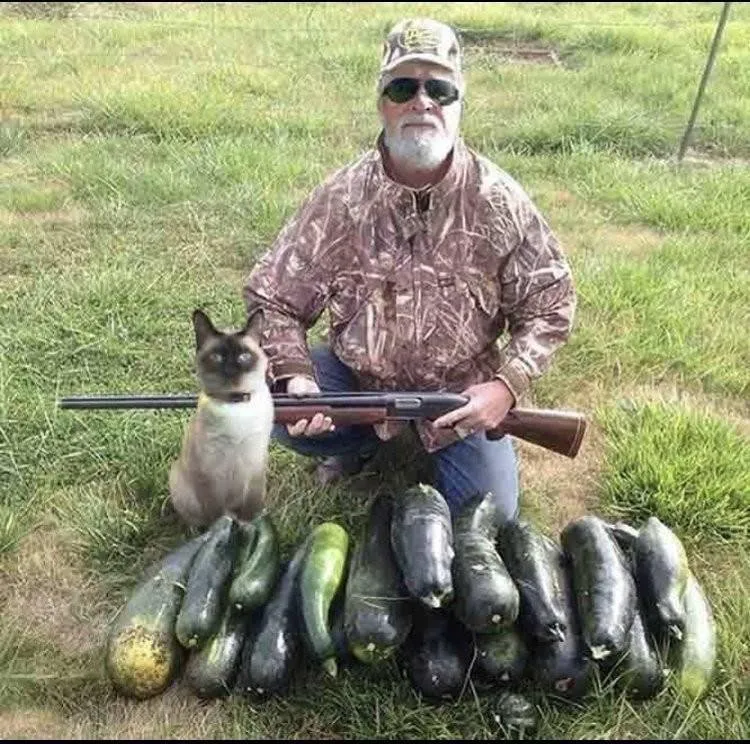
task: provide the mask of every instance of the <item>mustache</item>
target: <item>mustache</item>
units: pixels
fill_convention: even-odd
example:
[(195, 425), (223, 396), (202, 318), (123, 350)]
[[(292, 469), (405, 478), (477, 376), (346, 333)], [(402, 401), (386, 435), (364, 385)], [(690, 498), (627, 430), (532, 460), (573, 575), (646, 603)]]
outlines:
[(434, 117), (415, 114), (405, 114), (398, 122), (397, 129), (400, 131), (406, 126), (413, 124), (421, 124), (419, 125), (427, 124), (436, 128), (440, 128), (440, 122)]

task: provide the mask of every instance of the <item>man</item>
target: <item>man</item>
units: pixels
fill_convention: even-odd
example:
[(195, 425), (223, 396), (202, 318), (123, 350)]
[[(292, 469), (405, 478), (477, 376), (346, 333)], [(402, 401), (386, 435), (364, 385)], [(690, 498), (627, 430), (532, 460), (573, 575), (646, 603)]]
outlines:
[[(459, 391), (471, 399), (468, 404), (433, 421), (415, 421), (416, 431), (434, 464), (436, 483), (454, 514), (474, 493), (492, 491), (504, 518), (514, 518), (518, 509), (518, 468), (510, 437), (489, 441), (483, 431), (498, 425), (523, 393), (546, 370), (554, 353), (570, 336), (576, 301), (570, 270), (555, 236), (521, 187), (503, 171), (465, 145), (458, 133), (465, 91), (459, 43), (451, 27), (429, 19), (408, 19), (397, 24), (386, 37), (377, 89), (382, 128), (375, 147), (325, 180), (306, 200), (247, 279), (243, 294), (249, 311), (260, 305), (264, 311), (263, 346), (269, 356), (273, 389), (296, 393), (357, 390)], [(383, 440), (393, 437), (404, 423), (390, 422), (375, 426), (333, 426), (329, 418), (320, 415), (274, 431), (277, 438), (300, 453), (327, 457), (318, 471), (323, 481), (357, 471)], [(328, 344), (308, 350), (306, 332), (327, 308), (330, 319)], [(499, 343), (507, 330), (507, 344)]]

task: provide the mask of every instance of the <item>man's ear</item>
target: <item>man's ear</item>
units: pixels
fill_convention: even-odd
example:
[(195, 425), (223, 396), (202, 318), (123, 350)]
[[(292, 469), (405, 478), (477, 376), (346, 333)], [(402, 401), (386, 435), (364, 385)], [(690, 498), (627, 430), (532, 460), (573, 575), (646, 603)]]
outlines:
[(249, 335), (257, 342), (259, 342), (261, 337), (264, 321), (264, 317), (262, 308), (258, 307), (250, 311), (245, 327), (242, 329), (242, 335)]
[(196, 338), (196, 348), (199, 349), (211, 338), (219, 334), (208, 317), (202, 310), (196, 309), (193, 313), (193, 322)]

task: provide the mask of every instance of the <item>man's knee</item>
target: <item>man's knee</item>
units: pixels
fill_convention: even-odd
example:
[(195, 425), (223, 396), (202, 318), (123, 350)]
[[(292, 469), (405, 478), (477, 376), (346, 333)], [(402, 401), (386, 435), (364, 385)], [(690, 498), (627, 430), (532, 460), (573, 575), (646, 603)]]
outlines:
[(488, 441), (484, 435), (477, 435), (455, 444), (442, 453), (437, 453), (436, 462), (437, 487), (443, 494), (453, 515), (457, 514), (470, 498), (478, 493), (493, 493), (499, 520), (514, 520), (518, 514), (519, 487), (517, 459), (510, 439), (506, 437), (496, 441)]

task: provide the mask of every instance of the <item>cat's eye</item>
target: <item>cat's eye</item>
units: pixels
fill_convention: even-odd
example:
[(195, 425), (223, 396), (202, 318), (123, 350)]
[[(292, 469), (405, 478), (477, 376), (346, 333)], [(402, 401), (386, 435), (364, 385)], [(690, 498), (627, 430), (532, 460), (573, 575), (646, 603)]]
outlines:
[(252, 354), (248, 352), (242, 352), (238, 357), (238, 362), (243, 365), (247, 365), (251, 363), (253, 358)]
[(219, 364), (223, 361), (223, 356), (221, 353), (217, 352), (213, 352), (209, 355), (209, 359), (214, 363)]

